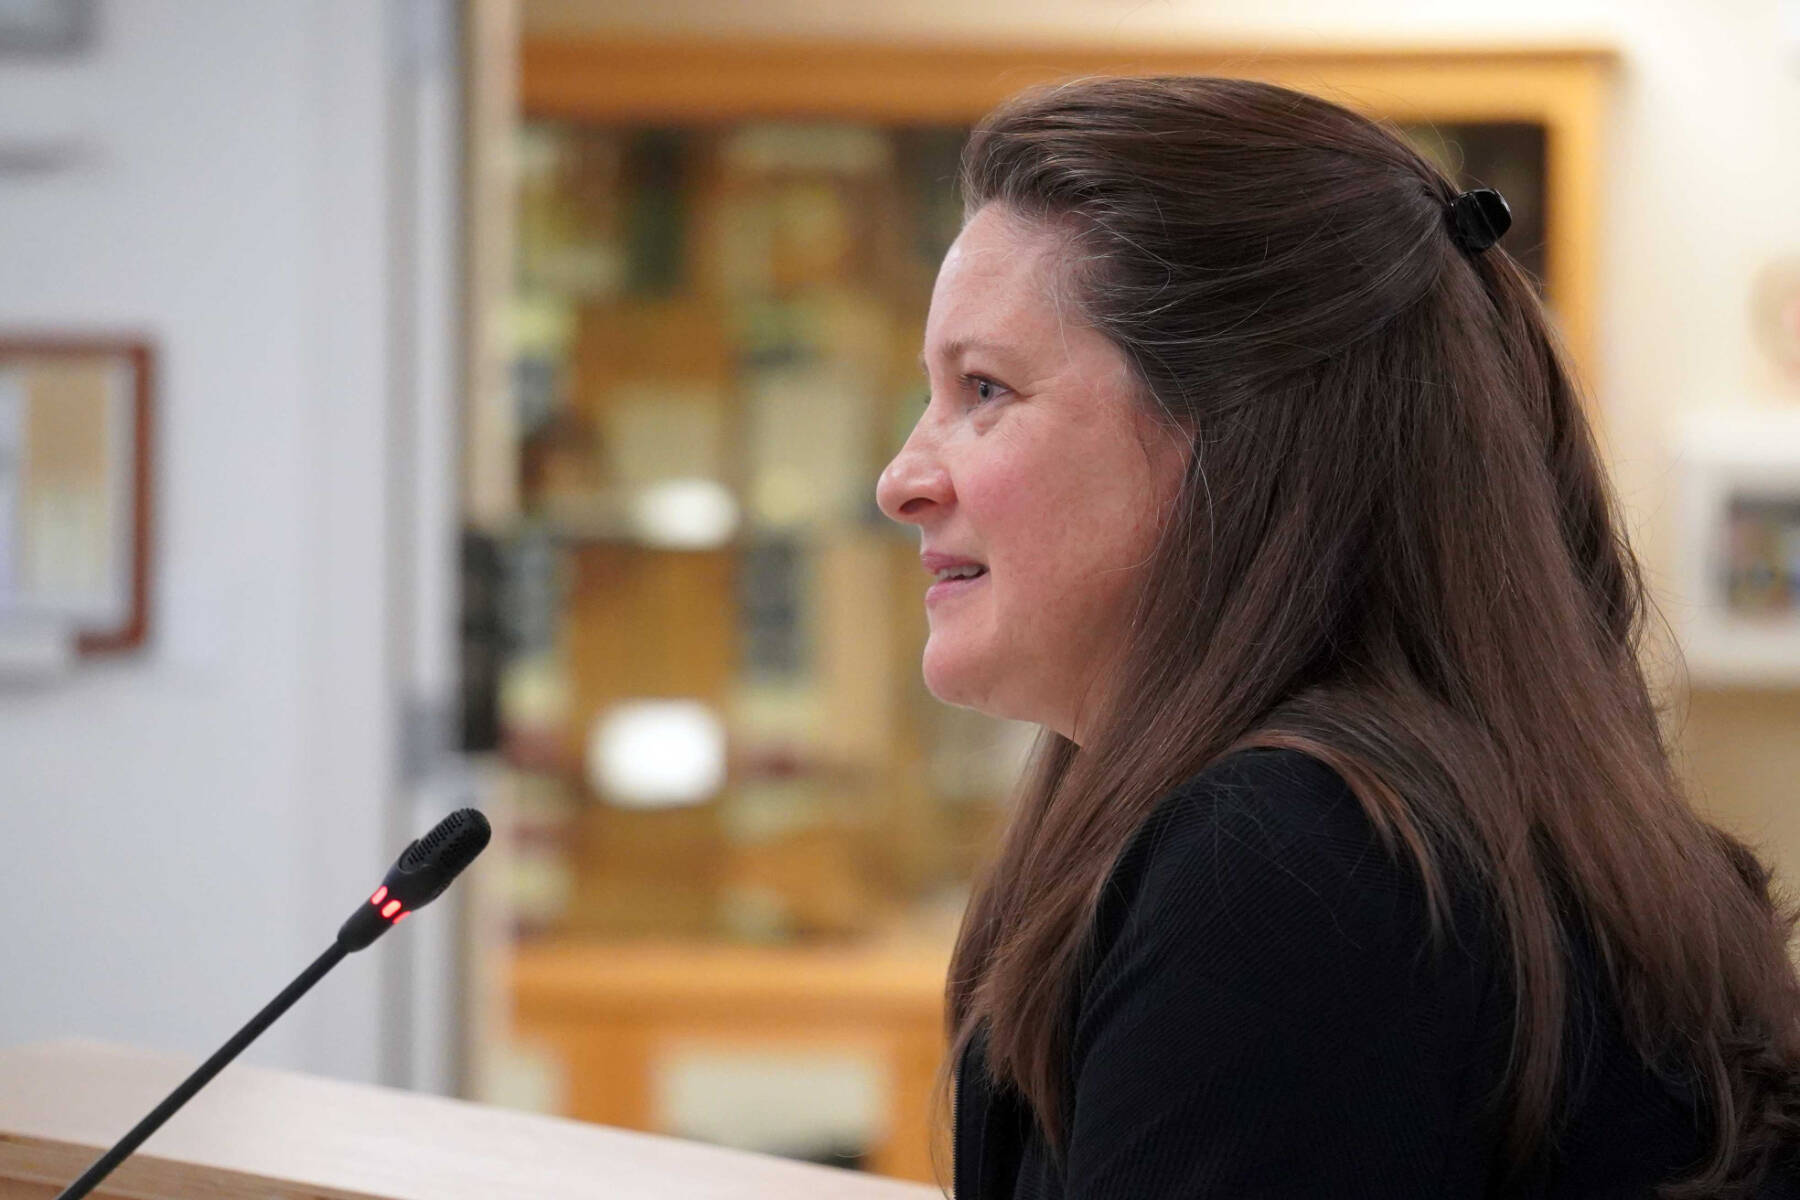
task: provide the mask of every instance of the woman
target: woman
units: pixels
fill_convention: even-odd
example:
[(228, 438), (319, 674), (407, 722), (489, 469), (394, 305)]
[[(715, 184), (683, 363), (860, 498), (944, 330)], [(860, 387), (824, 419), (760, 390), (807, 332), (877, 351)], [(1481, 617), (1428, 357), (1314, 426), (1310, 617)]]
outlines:
[(1496, 194), (1462, 193), (1393, 133), (1333, 103), (1265, 84), (1208, 77), (1087, 80), (1024, 94), (990, 116), (966, 144), (961, 179), (968, 219), (940, 269), (925, 329), (926, 410), (877, 485), (885, 514), (919, 527), (927, 570), (968, 576), (932, 586), (923, 675), (941, 700), (1044, 726), (998, 850), (971, 898), (948, 978), (954, 1186), (958, 1200), (1352, 1197), (1800, 1195), (1788, 1162), (1800, 1112), (1800, 991), (1785, 951), (1791, 924), (1751, 851), (1698, 818), (1685, 803), (1637, 657), (1647, 601), (1573, 383), (1526, 273), (1493, 240), (1508, 220)]

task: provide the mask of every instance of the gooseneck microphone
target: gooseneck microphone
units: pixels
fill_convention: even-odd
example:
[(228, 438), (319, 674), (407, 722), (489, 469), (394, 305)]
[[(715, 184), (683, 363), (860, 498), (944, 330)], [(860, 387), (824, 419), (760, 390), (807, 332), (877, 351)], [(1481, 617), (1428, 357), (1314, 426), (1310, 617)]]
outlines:
[(345, 921), (332, 945), (60, 1195), (56, 1200), (76, 1200), (87, 1195), (126, 1158), (343, 958), (368, 946), (405, 917), (439, 896), (488, 844), (492, 831), (481, 812), (467, 807), (452, 813), (426, 834), (408, 845), (371, 897)]
[(366, 904), (348, 918), (338, 932), (336, 946), (344, 953), (362, 950), (407, 915), (438, 897), (464, 868), (487, 846), (492, 831), (483, 814), (473, 809), (463, 809), (453, 813), (405, 849)]

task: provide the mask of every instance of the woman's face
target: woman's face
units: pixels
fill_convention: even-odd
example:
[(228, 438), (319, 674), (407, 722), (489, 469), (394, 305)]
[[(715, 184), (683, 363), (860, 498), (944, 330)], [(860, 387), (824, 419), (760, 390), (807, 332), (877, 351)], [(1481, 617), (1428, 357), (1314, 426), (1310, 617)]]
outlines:
[[(996, 716), (1040, 723), (1080, 743), (1094, 705), (1105, 699), (1089, 692), (1121, 644), (1130, 587), (1153, 550), (1160, 517), (1176, 495), (1189, 448), (1133, 402), (1133, 379), (1124, 355), (1104, 335), (1084, 324), (1058, 289), (1063, 244), (1052, 232), (988, 204), (969, 221), (948, 251), (937, 276), (925, 330), (924, 359), (930, 385), (929, 401), (908, 439), (877, 481), (877, 501), (888, 518), (920, 527), (921, 550), (981, 563), (987, 573), (926, 597), (930, 635), (922, 657), (925, 683), (939, 700)], [(921, 591), (934, 578), (921, 571)]]

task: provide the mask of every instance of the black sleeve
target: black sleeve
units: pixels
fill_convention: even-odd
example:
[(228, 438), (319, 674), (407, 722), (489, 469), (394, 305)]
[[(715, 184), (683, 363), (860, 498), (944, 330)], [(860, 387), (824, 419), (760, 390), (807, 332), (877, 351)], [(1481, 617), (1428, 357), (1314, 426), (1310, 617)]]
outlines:
[(1096, 943), (1095, 968), (1078, 1007), (1070, 1062), (1073, 1084), (1066, 1195), (1071, 1200), (1168, 1200), (1207, 1197), (1310, 1197), (1442, 1200), (1446, 1157), (1466, 1151), (1458, 1124), (1465, 1074), (1451, 1063), (1467, 1040), (1474, 993), (1426, 955), (1423, 894), (1414, 872), (1388, 856), (1350, 791), (1328, 767), (1292, 752), (1264, 752), (1237, 774), (1204, 773), (1162, 806), (1135, 868), (1121, 871), (1130, 896), (1109, 940)]

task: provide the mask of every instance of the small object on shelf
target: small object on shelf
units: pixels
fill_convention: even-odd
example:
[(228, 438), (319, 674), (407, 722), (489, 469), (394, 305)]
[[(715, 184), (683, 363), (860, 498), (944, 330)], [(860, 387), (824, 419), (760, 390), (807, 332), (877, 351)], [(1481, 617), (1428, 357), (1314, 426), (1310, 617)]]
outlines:
[(1675, 457), (1681, 473), (1681, 516), (1678, 545), (1678, 596), (1670, 606), (1677, 618), (1690, 680), (1698, 685), (1800, 687), (1800, 409), (1742, 408), (1693, 413), (1679, 425)]
[(735, 534), (740, 520), (739, 508), (730, 490), (714, 480), (699, 478), (665, 479), (636, 490), (631, 499), (631, 524), (637, 537), (648, 545), (674, 549), (715, 549), (728, 545)]
[(1753, 325), (1760, 346), (1771, 359), (1787, 372), (1791, 381), (1800, 383), (1800, 255), (1789, 255), (1766, 264), (1759, 270), (1754, 284), (1751, 304)]
[(695, 700), (639, 700), (616, 704), (596, 718), (589, 737), (586, 762), (589, 787), (608, 803), (625, 808), (661, 809), (702, 803), (717, 794), (725, 782), (726, 737), (724, 727), (711, 707)]
[(570, 683), (561, 660), (551, 651), (513, 660), (504, 669), (499, 693), (500, 748), (505, 761), (517, 770), (550, 775), (568, 774), (573, 766), (564, 747), (570, 701)]

